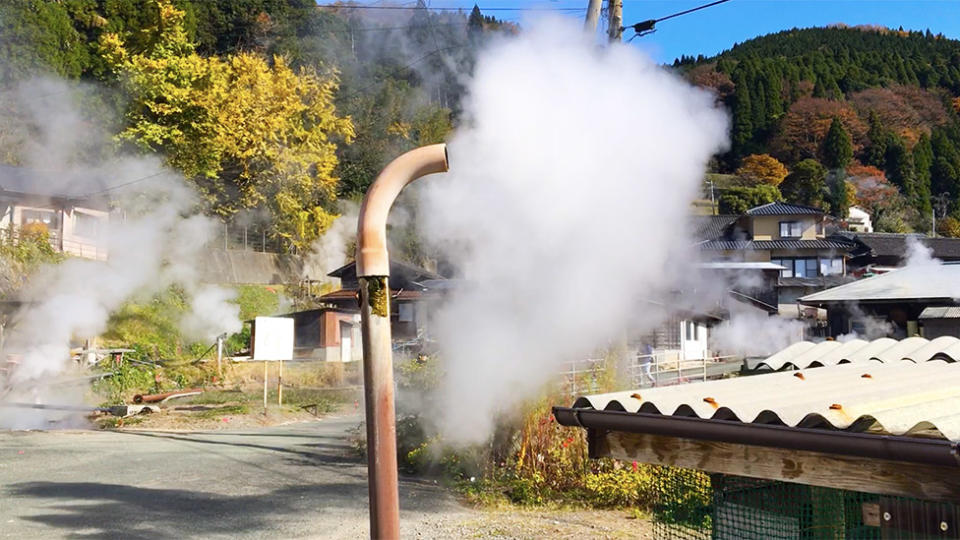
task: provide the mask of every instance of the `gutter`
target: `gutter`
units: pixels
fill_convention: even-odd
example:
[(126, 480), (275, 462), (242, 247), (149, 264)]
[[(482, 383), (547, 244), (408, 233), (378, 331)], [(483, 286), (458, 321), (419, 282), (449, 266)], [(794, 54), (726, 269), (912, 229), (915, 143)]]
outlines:
[(738, 422), (646, 413), (633, 413), (561, 407), (553, 407), (553, 414), (561, 425), (595, 430), (647, 434), (698, 440), (807, 451), (863, 458), (888, 460), (960, 468), (960, 442), (912, 437), (868, 434)]

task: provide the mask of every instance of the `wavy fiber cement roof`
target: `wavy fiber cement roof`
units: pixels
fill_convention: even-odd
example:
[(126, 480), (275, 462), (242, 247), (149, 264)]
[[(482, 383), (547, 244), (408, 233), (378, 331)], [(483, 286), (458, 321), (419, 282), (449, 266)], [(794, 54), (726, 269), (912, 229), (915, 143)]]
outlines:
[(908, 360), (919, 363), (937, 359), (960, 361), (960, 339), (950, 336), (943, 336), (932, 340), (919, 337), (912, 337), (899, 341), (889, 338), (882, 338), (871, 341), (856, 339), (846, 342), (827, 341), (816, 343), (805, 341), (796, 343), (760, 362), (757, 366), (765, 366), (778, 371), (787, 366), (803, 369), (813, 367), (872, 361), (889, 362)]
[(953, 441), (960, 440), (960, 363), (935, 360), (922, 363), (908, 361), (878, 362), (840, 365), (799, 371), (791, 371), (705, 382), (580, 397), (574, 404), (574, 408), (587, 408), (741, 421), (746, 423), (777, 424), (807, 428), (834, 428), (852, 431), (863, 431), (872, 428), (894, 435), (913, 435), (936, 428), (942, 436)]

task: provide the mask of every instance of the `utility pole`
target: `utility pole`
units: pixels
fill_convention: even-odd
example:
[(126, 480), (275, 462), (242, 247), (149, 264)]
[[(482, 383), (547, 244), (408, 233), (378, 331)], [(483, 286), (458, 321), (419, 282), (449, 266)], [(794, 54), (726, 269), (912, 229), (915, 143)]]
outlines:
[(621, 40), (623, 21), (623, 15), (622, 11), (623, 5), (623, 0), (608, 0), (608, 33), (610, 42), (620, 42)]
[(717, 215), (718, 211), (716, 207), (715, 195), (714, 190), (714, 180), (708, 180), (710, 185), (710, 189), (711, 205), (712, 215)]
[(589, 0), (586, 15), (584, 29), (589, 34), (594, 34), (596, 31), (602, 6), (602, 0)]

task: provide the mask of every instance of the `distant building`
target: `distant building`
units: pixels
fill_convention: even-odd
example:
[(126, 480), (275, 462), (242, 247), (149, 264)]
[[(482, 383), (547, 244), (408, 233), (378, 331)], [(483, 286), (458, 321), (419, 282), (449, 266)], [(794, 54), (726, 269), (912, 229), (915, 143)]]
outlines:
[(912, 237), (931, 250), (932, 256), (943, 261), (960, 261), (960, 238), (947, 238), (941, 237), (933, 238), (919, 234), (879, 233), (839, 233), (831, 238), (841, 239), (851, 242), (855, 245), (850, 251), (848, 264), (850, 273), (859, 275), (865, 273), (886, 271), (892, 268), (901, 266), (906, 262), (908, 238)]
[(834, 337), (851, 333), (870, 338), (888, 335), (899, 339), (922, 334), (921, 315), (929, 308), (941, 308), (957, 306), (960, 295), (960, 263), (947, 263), (906, 267), (829, 289), (800, 298), (800, 304), (826, 309), (829, 335)]
[(698, 219), (694, 227), (700, 241), (699, 246), (707, 259), (729, 261), (772, 263), (781, 267), (777, 289), (777, 303), (784, 312), (797, 312), (796, 300), (801, 296), (848, 281), (846, 259), (856, 243), (846, 238), (825, 236), (826, 216), (821, 210), (805, 206), (776, 202), (752, 208), (741, 216), (706, 216)]
[(863, 233), (873, 233), (873, 227), (870, 214), (856, 206), (854, 206), (849, 208), (847, 222), (848, 230)]
[[(323, 295), (316, 299), (326, 307), (292, 313), (285, 316), (295, 319), (295, 354), (301, 358), (313, 358), (328, 361), (353, 361), (363, 358), (360, 332), (359, 283), (356, 273), (356, 264), (352, 262), (329, 273), (329, 277), (341, 279), (341, 289)], [(442, 276), (414, 265), (398, 261), (391, 261), (390, 268), (391, 305), (390, 309), (392, 333), (395, 345), (398, 349), (420, 350), (428, 338), (427, 333), (431, 304), (439, 300), (446, 282)]]
[(939, 337), (948, 336), (960, 338), (960, 307), (949, 306), (947, 307), (927, 307), (920, 314), (918, 318), (922, 335), (928, 339), (934, 339)]
[(81, 257), (102, 260), (107, 258), (106, 232), (110, 217), (107, 200), (69, 184), (58, 188), (51, 175), (18, 167), (0, 165), (0, 228), (7, 237), (16, 237), (24, 226), (40, 227), (47, 232), (51, 244), (57, 251)]

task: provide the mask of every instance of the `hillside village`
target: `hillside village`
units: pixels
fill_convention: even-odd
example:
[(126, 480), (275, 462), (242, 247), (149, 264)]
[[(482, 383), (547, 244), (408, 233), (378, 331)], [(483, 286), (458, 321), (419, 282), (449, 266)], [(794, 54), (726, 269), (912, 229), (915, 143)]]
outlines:
[[(903, 538), (956, 537), (960, 521), (959, 423), (953, 412), (960, 397), (960, 38), (947, 30), (840, 24), (785, 29), (652, 67), (646, 50), (618, 42), (647, 37), (666, 19), (626, 24), (617, 0), (548, 7), (558, 21), (513, 18), (513, 7), (288, 0), (67, 0), (0, 3), (0, 493), (0, 515), (17, 537), (112, 536), (386, 537)], [(604, 45), (556, 35), (591, 20), (592, 6), (603, 6)], [(573, 101), (622, 76), (596, 111), (583, 111)], [(662, 133), (619, 131), (649, 117)], [(649, 98), (621, 111), (614, 102), (642, 91)], [(726, 0), (699, 9), (735, 9)]]

